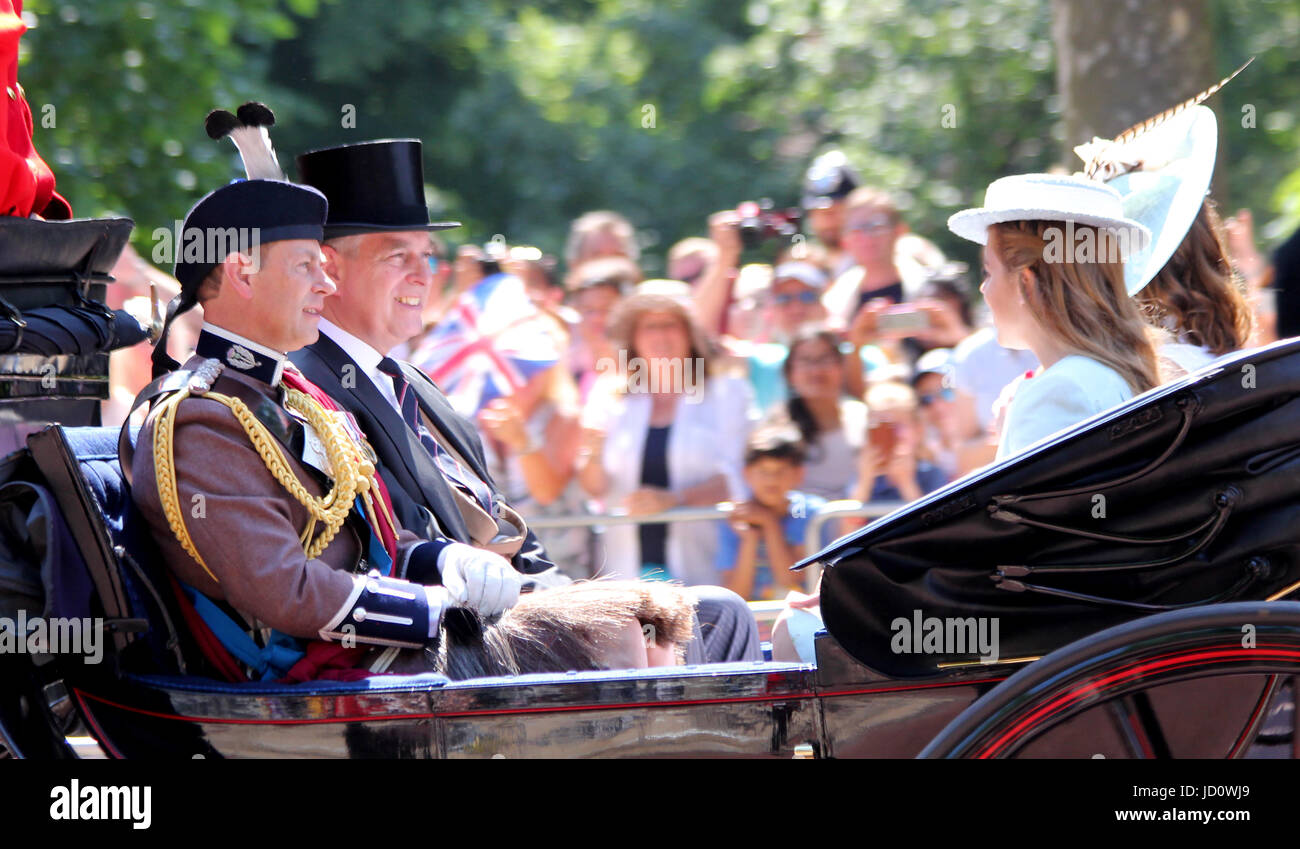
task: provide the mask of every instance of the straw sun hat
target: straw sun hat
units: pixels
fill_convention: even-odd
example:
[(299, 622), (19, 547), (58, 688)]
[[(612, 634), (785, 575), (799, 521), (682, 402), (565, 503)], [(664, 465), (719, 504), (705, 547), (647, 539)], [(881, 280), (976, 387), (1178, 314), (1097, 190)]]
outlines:
[(957, 235), (980, 244), (986, 244), (988, 227), (996, 223), (1030, 220), (1058, 221), (1091, 226), (1117, 233), (1125, 231), (1129, 234), (1127, 243), (1133, 252), (1145, 249), (1151, 240), (1151, 231), (1140, 222), (1125, 215), (1121, 195), (1116, 189), (1086, 177), (1045, 174), (1027, 174), (1003, 177), (990, 184), (986, 191), (984, 206), (961, 211), (948, 218), (949, 229)]

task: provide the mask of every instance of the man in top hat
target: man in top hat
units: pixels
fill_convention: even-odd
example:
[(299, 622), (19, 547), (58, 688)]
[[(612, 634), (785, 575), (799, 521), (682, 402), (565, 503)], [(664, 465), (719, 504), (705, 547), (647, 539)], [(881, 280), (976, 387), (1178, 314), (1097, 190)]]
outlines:
[[(409, 139), (370, 142), (311, 151), (298, 157), (299, 180), (322, 191), (331, 203), (324, 244), (325, 271), (337, 284), (337, 292), (325, 300), (319, 339), (291, 357), (304, 374), (355, 416), (378, 454), (378, 464), (390, 486), (398, 519), (424, 536), (442, 535), (468, 545), (449, 549), (446, 560), (468, 564), (491, 581), (522, 580), (515, 570), (542, 586), (565, 582), (523, 520), (505, 501), (489, 477), (479, 435), (421, 370), (388, 357), (394, 348), (421, 332), (423, 303), (431, 296), (430, 231), (459, 226), (453, 223), (430, 223), (423, 197), (421, 142)], [(715, 588), (698, 589), (703, 636), (687, 646), (687, 662), (753, 659), (758, 656), (757, 628), (740, 598)], [(494, 568), (499, 553), (515, 568), (504, 576)], [(437, 574), (413, 576), (423, 580), (438, 581)]]
[[(479, 438), (470, 424), (454, 412), (449, 402), (420, 369), (388, 358), (389, 351), (421, 331), (423, 306), (433, 294), (431, 231), (459, 226), (450, 222), (430, 222), (423, 198), (421, 146), (418, 140), (388, 140), (313, 151), (298, 157), (302, 181), (319, 189), (330, 199), (332, 212), (325, 225), (325, 271), (338, 284), (338, 291), (324, 302), (319, 339), (292, 357), (304, 374), (356, 416), (378, 454), (380, 468), (390, 485), (399, 522), (428, 538), (445, 536), (460, 543), (446, 556), (467, 568), (472, 580), (519, 587), (527, 574), (539, 587), (567, 582), (546, 558), (538, 541), (490, 483)], [(439, 574), (412, 576), (437, 583)]]
[[(205, 249), (182, 254), (174, 272), (183, 289), (170, 306), (168, 320), (202, 302), (205, 320), (194, 355), (181, 370), (167, 373), (140, 394), (154, 403), (132, 456), (122, 458), (133, 479), (132, 493), (181, 589), (179, 601), (208, 627), (198, 638), (208, 660), (226, 677), (316, 679), (324, 668), (386, 668), (400, 647), (422, 648), (437, 634), (441, 617), (463, 587), (423, 586), (394, 576), (433, 569), (453, 543), (443, 537), (423, 542), (392, 519), (388, 497), (360, 436), (325, 396), (288, 365), (285, 353), (315, 340), (324, 301), (336, 288), (322, 270), (320, 248), (328, 202), (319, 191), (281, 181), (256, 179), (233, 183), (206, 196), (188, 213), (182, 230)], [(165, 327), (156, 362), (167, 366)], [(251, 635), (270, 627), (274, 636), (259, 643)], [(483, 600), (489, 608), (501, 605), (496, 597)]]

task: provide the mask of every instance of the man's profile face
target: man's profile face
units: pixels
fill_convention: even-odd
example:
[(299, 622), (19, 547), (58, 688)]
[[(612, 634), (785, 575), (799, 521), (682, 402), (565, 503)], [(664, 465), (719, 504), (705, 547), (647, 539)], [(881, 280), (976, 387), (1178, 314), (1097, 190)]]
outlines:
[(320, 244), (314, 239), (279, 241), (260, 246), (259, 269), (248, 276), (253, 296), (246, 306), (251, 339), (279, 351), (294, 351), (317, 340), (324, 301), (335, 289), (323, 271)]
[(434, 276), (428, 263), (434, 252), (428, 233), (421, 231), (402, 231), (389, 233), (369, 233), (333, 240), (324, 246), (327, 272), (337, 284), (337, 292), (326, 301), (324, 314), (330, 321), (386, 355), (399, 344), (419, 334), (423, 330), (422, 312), (427, 301), (432, 295)]
[(806, 213), (810, 229), (817, 240), (831, 250), (837, 250), (841, 248), (845, 216), (845, 202), (841, 197), (825, 207), (808, 209)]

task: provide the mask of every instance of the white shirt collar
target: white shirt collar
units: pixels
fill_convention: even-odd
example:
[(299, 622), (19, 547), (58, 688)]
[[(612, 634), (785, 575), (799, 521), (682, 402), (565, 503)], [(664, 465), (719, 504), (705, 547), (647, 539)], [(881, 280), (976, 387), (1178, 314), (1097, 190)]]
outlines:
[(318, 326), (319, 331), (337, 344), (361, 369), (381, 393), (396, 409), (398, 405), (391, 378), (379, 370), (378, 366), (385, 356), (366, 342), (322, 317)]

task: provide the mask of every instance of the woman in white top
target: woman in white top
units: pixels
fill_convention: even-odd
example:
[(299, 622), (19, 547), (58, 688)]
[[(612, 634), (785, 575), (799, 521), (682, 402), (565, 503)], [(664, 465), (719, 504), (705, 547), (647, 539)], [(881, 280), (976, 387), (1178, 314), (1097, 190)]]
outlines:
[(1041, 364), (1032, 376), (1023, 379), (1006, 413), (997, 454), (998, 460), (1154, 387), (1160, 383), (1156, 354), (1140, 312), (1128, 293), (1124, 282), (1122, 256), (1126, 250), (1139, 250), (1150, 241), (1150, 230), (1124, 216), (1119, 193), (1102, 183), (1079, 177), (1023, 175), (995, 180), (986, 193), (986, 207), (959, 212), (949, 220), (950, 230), (984, 245), (982, 290), (990, 309), (1001, 345), (1032, 350)]
[[(589, 494), (602, 500), (607, 510), (622, 509), (635, 516), (656, 513), (679, 506), (702, 506), (744, 498), (743, 453), (750, 426), (757, 417), (749, 382), (742, 377), (709, 376), (710, 352), (707, 340), (689, 312), (690, 287), (676, 281), (647, 281), (617, 307), (609, 323), (619, 360), (597, 365), (603, 376), (594, 388), (583, 415), (585, 438), (578, 452), (578, 480)], [(621, 577), (670, 577), (692, 585), (717, 583), (715, 560), (718, 532), (714, 521), (660, 525), (610, 525), (605, 531), (606, 561), (598, 573)]]

